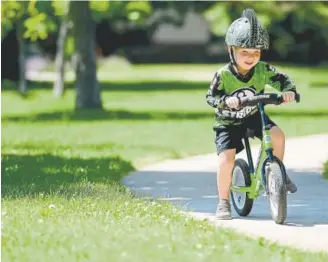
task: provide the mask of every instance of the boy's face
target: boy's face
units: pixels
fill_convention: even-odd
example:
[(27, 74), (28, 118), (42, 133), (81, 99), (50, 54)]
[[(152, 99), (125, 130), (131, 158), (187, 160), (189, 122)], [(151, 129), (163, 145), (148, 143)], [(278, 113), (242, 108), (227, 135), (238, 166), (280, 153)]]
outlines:
[(239, 67), (240, 67), (245, 70), (249, 70), (253, 67), (258, 63), (260, 59), (261, 51), (260, 49), (256, 49), (236, 48), (235, 46), (234, 51), (235, 59)]

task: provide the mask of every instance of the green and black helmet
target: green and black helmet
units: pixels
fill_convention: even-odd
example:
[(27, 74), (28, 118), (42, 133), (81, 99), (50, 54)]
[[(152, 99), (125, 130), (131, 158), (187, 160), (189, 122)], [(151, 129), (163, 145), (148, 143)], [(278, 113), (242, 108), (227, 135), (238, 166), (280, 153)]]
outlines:
[(258, 19), (254, 10), (252, 9), (245, 9), (242, 14), (242, 17), (234, 21), (230, 26), (227, 31), (225, 41), (228, 46), (234, 46), (244, 48), (253, 48), (265, 50), (269, 49), (269, 37), (267, 32)]

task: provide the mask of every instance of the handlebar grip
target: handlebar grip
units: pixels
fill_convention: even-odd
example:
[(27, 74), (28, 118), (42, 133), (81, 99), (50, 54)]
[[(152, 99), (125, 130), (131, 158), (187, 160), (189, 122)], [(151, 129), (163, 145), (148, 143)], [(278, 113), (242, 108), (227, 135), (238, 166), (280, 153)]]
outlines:
[(300, 101), (300, 94), (296, 93), (295, 95), (295, 99), (298, 104)]

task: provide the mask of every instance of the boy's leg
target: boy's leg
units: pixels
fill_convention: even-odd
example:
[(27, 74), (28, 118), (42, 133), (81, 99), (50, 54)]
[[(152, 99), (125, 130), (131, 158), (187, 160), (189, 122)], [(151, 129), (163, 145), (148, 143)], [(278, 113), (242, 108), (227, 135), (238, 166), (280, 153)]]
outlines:
[(219, 196), (219, 202), (216, 213), (216, 217), (219, 219), (231, 219), (231, 208), (230, 201), (229, 197), (232, 177), (232, 171), (234, 164), (236, 149), (229, 149), (220, 153), (218, 157), (217, 181), (218, 192)]
[(281, 161), (283, 161), (285, 148), (285, 136), (282, 130), (277, 126), (273, 126), (270, 130), (271, 135), (272, 139), (273, 150), (273, 154), (278, 157)]
[(219, 199), (222, 200), (222, 199), (229, 200), (231, 182), (232, 178), (232, 171), (234, 164), (236, 149), (229, 149), (219, 154), (218, 159), (217, 181), (218, 190), (219, 194)]
[(217, 208), (216, 217), (219, 219), (231, 219), (231, 209), (229, 195), (230, 197), (230, 191), (232, 176), (232, 171), (234, 164), (235, 156), (236, 152), (240, 152), (243, 148), (243, 145), (241, 141), (241, 128), (235, 127), (223, 127), (216, 131), (216, 137), (215, 141), (217, 149), (218, 159), (217, 178), (217, 182), (219, 198), (219, 203)]
[[(283, 162), (284, 155), (285, 149), (285, 136), (282, 130), (277, 126), (273, 126), (270, 130), (271, 135), (272, 139), (273, 149), (273, 154), (276, 156)], [(291, 192), (291, 193), (295, 193), (297, 191), (297, 187), (290, 179), (288, 175), (287, 176), (287, 190)]]

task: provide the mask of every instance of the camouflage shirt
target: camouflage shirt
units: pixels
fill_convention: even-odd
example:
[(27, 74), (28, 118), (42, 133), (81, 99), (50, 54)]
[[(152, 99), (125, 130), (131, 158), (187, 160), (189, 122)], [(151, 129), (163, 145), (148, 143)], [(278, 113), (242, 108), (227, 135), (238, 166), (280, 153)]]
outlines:
[[(264, 92), (265, 85), (268, 84), (280, 92), (289, 91), (297, 91), (292, 81), (287, 75), (280, 73), (277, 69), (265, 62), (259, 61), (257, 65), (251, 69), (247, 75), (243, 77), (235, 71), (231, 63), (227, 64), (216, 72), (206, 94), (206, 100), (209, 105), (215, 109), (215, 120), (214, 128), (223, 125), (237, 125), (242, 123), (245, 118), (253, 114), (258, 110), (256, 106), (249, 106), (238, 110), (232, 109), (223, 109), (223, 101), (230, 96), (242, 97), (246, 96), (250, 96)], [(228, 116), (231, 111), (236, 112), (238, 118), (232, 118)]]

